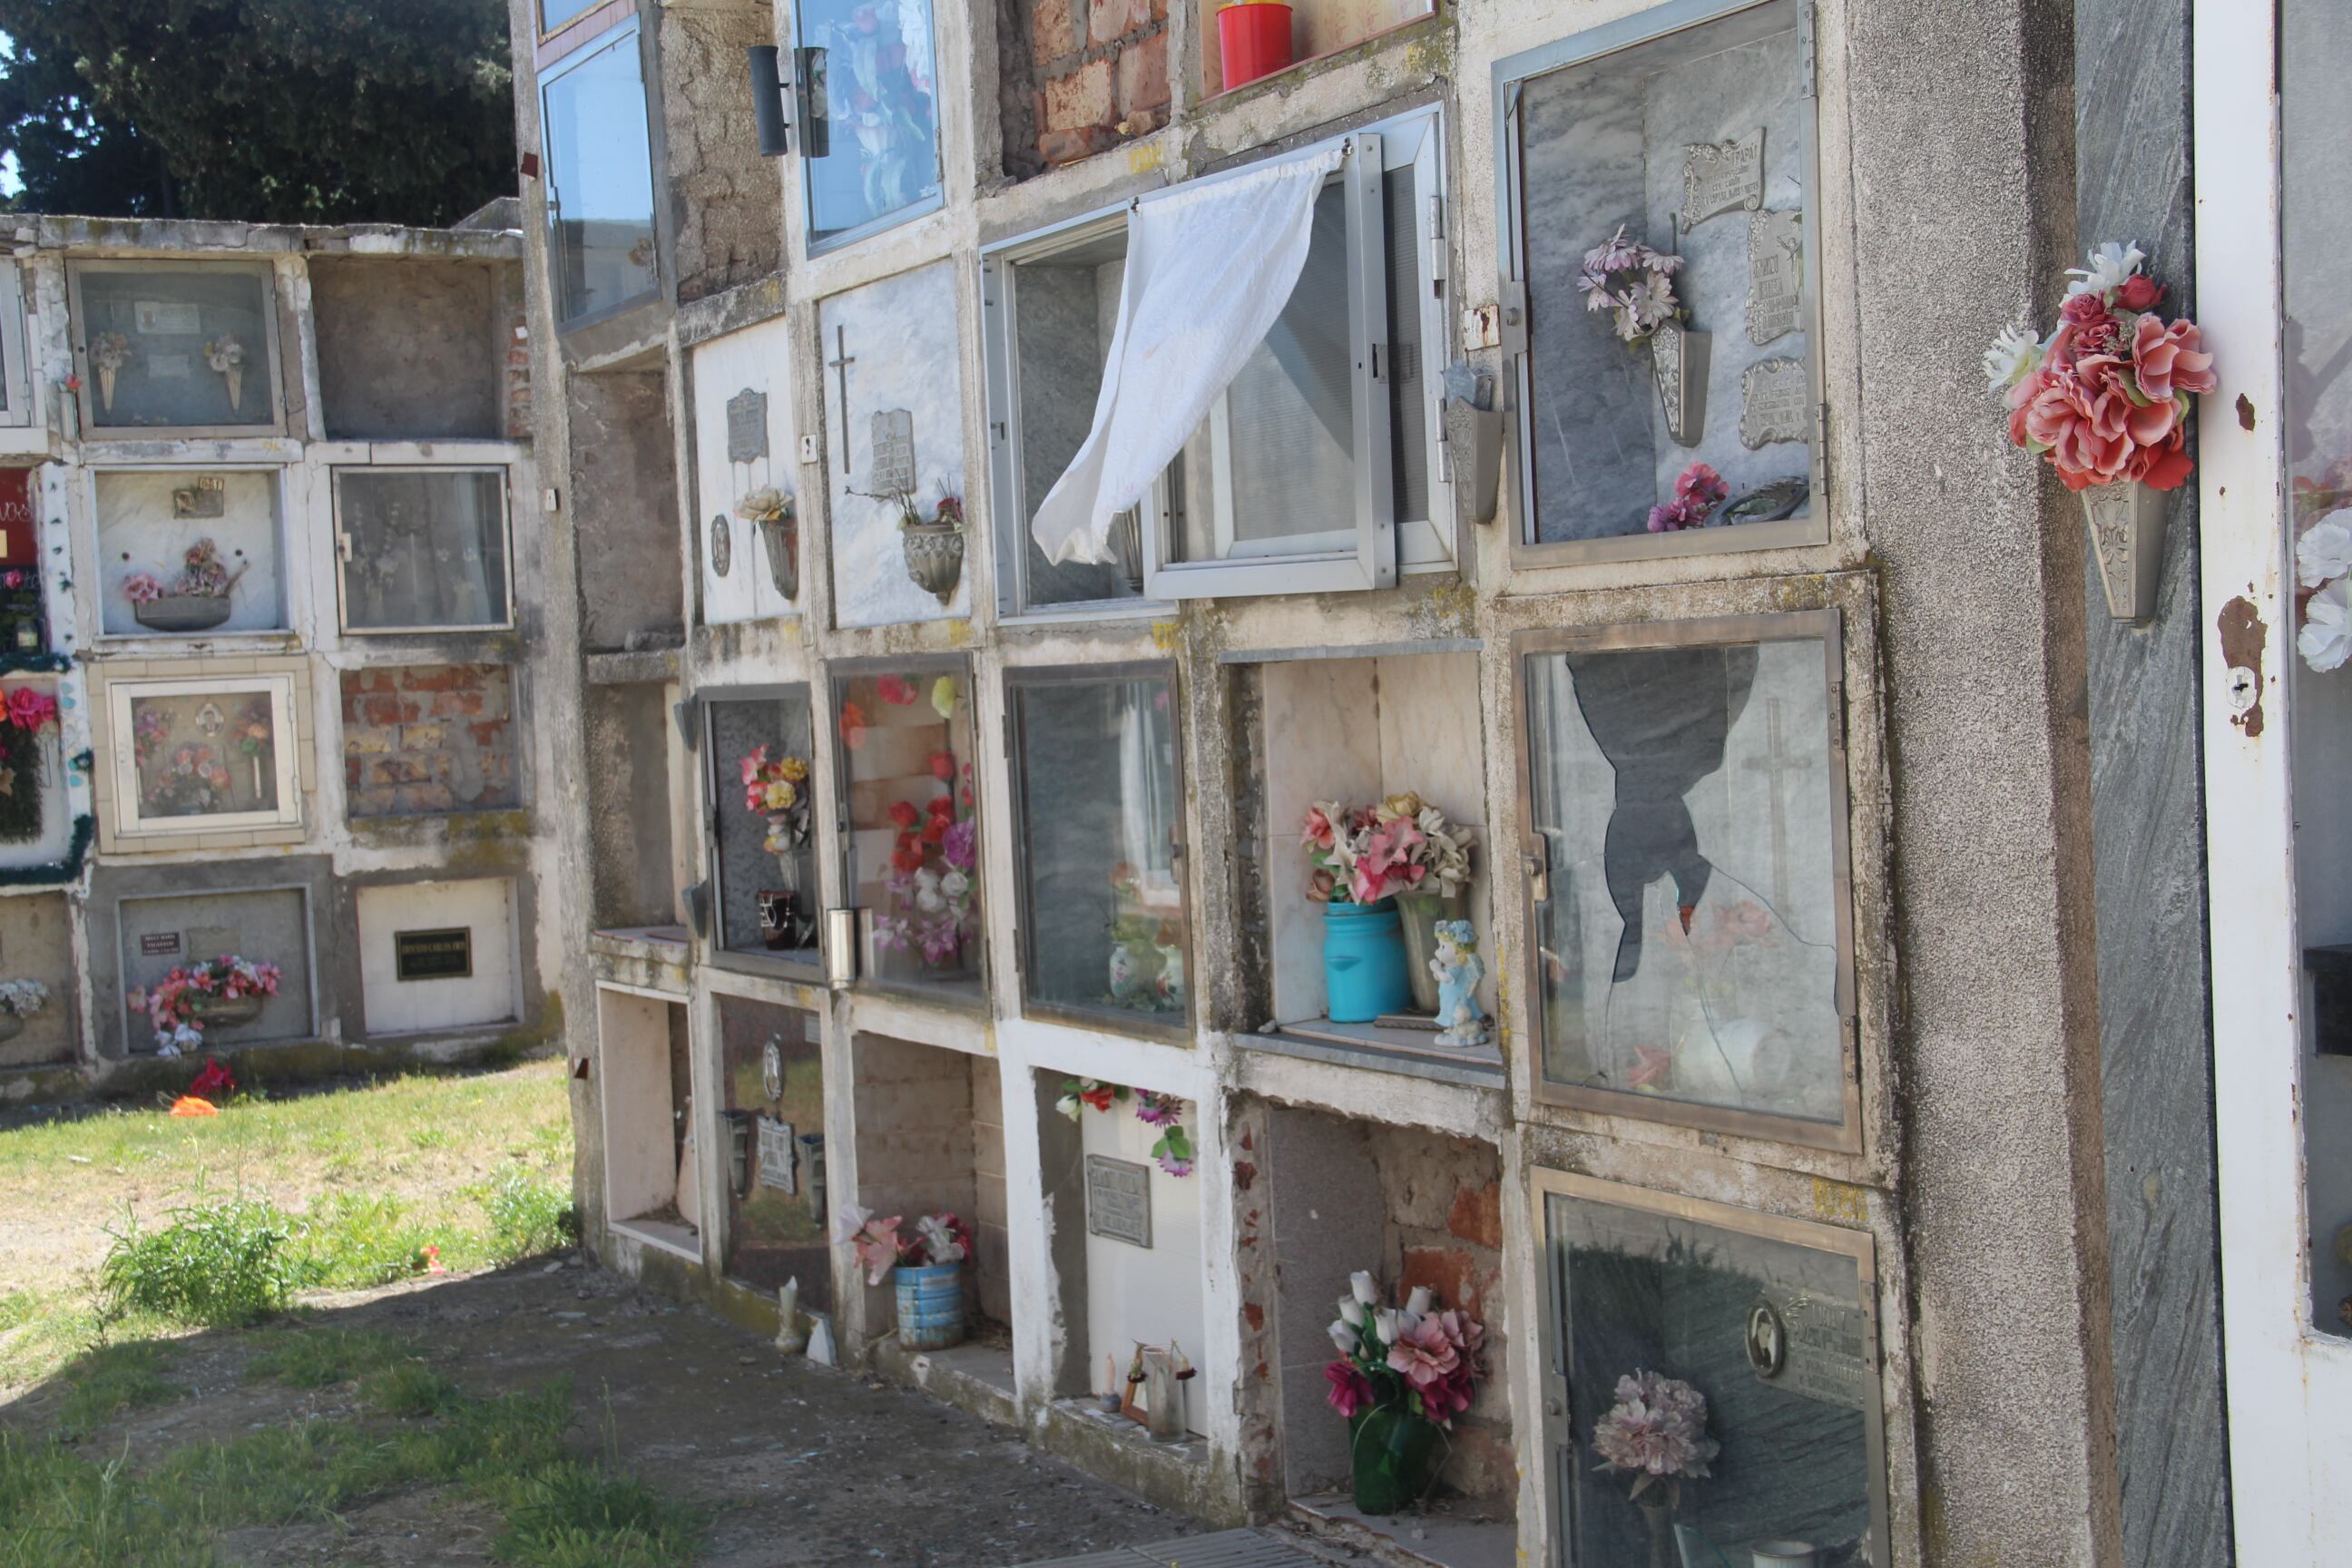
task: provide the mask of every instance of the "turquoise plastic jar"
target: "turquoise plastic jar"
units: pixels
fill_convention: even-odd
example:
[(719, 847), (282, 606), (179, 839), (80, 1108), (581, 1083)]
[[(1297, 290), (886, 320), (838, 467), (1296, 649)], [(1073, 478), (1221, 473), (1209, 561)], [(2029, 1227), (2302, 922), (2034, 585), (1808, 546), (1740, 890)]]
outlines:
[(1382, 1015), (1404, 1012), (1410, 1001), (1410, 983), (1400, 917), (1392, 899), (1367, 906), (1337, 902), (1326, 904), (1324, 957), (1329, 1019), (1334, 1022), (1370, 1022)]

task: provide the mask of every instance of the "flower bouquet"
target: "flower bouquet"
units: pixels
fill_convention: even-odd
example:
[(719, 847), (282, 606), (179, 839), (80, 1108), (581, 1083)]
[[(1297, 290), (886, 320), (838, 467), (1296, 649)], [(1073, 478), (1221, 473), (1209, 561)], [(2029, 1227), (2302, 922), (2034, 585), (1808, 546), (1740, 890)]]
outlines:
[(41, 785), (41, 733), (58, 722), (59, 705), (54, 694), (29, 684), (8, 688), (0, 707), (0, 841), (21, 843), (39, 838), (43, 829), (44, 813)]
[(226, 381), (232, 415), (241, 404), (243, 368), (245, 351), (243, 345), (233, 334), (225, 333), (205, 344), (208, 367)]
[[(942, 788), (919, 805), (904, 798), (892, 804), (885, 815), (897, 835), (890, 858), (891, 874), (884, 884), (889, 905), (875, 918), (873, 931), (876, 947), (903, 952), (919, 952), (924, 963), (936, 971), (958, 963), (979, 935), (977, 858), (978, 843), (971, 763), (958, 764), (950, 752), (938, 752), (929, 756), (929, 770)], [(897, 689), (885, 683), (880, 689), (885, 701), (894, 701)]]
[(1339, 1317), (1328, 1328), (1339, 1357), (1326, 1366), (1327, 1402), (1349, 1422), (1355, 1507), (1366, 1514), (1394, 1514), (1421, 1500), (1434, 1475), (1430, 1461), (1438, 1434), (1470, 1407), (1485, 1369), (1481, 1353), (1486, 1331), (1475, 1318), (1458, 1309), (1436, 1310), (1428, 1287), (1414, 1288), (1401, 1307), (1384, 1306), (1370, 1272), (1350, 1275), (1350, 1295), (1338, 1302)]
[(1673, 1517), (1679, 1506), (1682, 1481), (1709, 1478), (1709, 1466), (1721, 1446), (1706, 1435), (1707, 1408), (1705, 1397), (1691, 1384), (1654, 1372), (1639, 1371), (1619, 1378), (1614, 1391), (1616, 1403), (1595, 1424), (1591, 1446), (1602, 1461), (1594, 1468), (1632, 1477), (1628, 1496), (1642, 1510), (1649, 1534), (1651, 1568), (1671, 1568)]
[(2043, 340), (2015, 325), (2004, 330), (1983, 357), (1989, 383), (2007, 398), (2011, 442), (2049, 458), (2063, 485), (2081, 494), (2111, 614), (2116, 619), (2143, 620), (2153, 612), (2161, 565), (2162, 493), (2183, 485), (2193, 467), (2185, 448), (2190, 396), (2214, 391), (2217, 382), (2197, 325), (2184, 317), (2167, 321), (2158, 310), (2166, 291), (2139, 269), (2146, 257), (2138, 247), (2108, 242), (2091, 251), (2087, 268), (2074, 268), (2057, 327)]
[(1465, 918), (1473, 835), (1416, 793), (1408, 790), (1365, 807), (1322, 801), (1309, 806), (1299, 837), (1312, 867), (1306, 896), (1326, 907), (1327, 1013), (1336, 1022), (1363, 1022), (1401, 1011), (1410, 1000), (1421, 1012), (1434, 1014), (1437, 984), (1428, 971), (1438, 921)]
[(1108, 999), (1113, 1005), (1149, 1013), (1181, 1013), (1185, 1006), (1184, 932), (1181, 921), (1155, 908), (1143, 885), (1142, 874), (1129, 862), (1115, 864), (1109, 877), (1114, 912), (1108, 927), (1112, 946), (1108, 956)]
[(1158, 1137), (1150, 1152), (1165, 1173), (1179, 1178), (1190, 1175), (1195, 1167), (1196, 1151), (1181, 1121), (1184, 1102), (1180, 1096), (1123, 1086), (1092, 1079), (1065, 1078), (1055, 1109), (1074, 1121), (1079, 1121), (1087, 1109), (1108, 1112), (1115, 1105), (1134, 1100), (1138, 1120), (1158, 1130)]
[(919, 1217), (911, 1236), (902, 1229), (901, 1216), (880, 1217), (855, 1204), (844, 1206), (836, 1215), (833, 1241), (850, 1244), (866, 1271), (868, 1286), (878, 1286), (895, 1274), (898, 1339), (910, 1349), (942, 1350), (962, 1342), (966, 1331), (961, 1279), (962, 1264), (971, 1255), (972, 1238), (969, 1226), (955, 1214), (944, 1211)]
[(766, 547), (772, 583), (787, 600), (796, 600), (799, 584), (797, 551), (798, 532), (794, 500), (773, 486), (763, 486), (748, 493), (736, 503), (735, 516), (754, 525)]
[(103, 331), (91, 338), (89, 346), (89, 359), (98, 377), (102, 411), (110, 413), (119, 371), (129, 363), (131, 357), (131, 347), (128, 335), (120, 331)]
[(207, 537), (195, 542), (184, 554), (182, 572), (168, 584), (151, 571), (133, 572), (123, 580), (122, 588), (140, 624), (154, 631), (190, 632), (209, 629), (225, 622), (231, 613), (231, 591), (247, 568), (241, 567), (232, 574), (221, 561), (215, 542)]
[(757, 893), (763, 943), (772, 950), (792, 950), (808, 947), (814, 939), (814, 922), (810, 914), (796, 908), (799, 891), (795, 855), (809, 841), (810, 803), (806, 787), (811, 767), (805, 759), (791, 755), (771, 756), (764, 743), (739, 762), (747, 810), (763, 816), (767, 825), (762, 849), (777, 858), (793, 887)]
[(225, 954), (192, 969), (175, 966), (152, 988), (134, 988), (128, 1003), (131, 1010), (145, 1014), (153, 1027), (158, 1055), (173, 1058), (202, 1043), (206, 1026), (235, 1026), (255, 1021), (268, 997), (278, 994), (282, 973), (277, 964)]
[(1649, 342), (1654, 377), (1670, 436), (1679, 446), (1696, 446), (1703, 423), (1711, 335), (1685, 328), (1686, 310), (1675, 292), (1674, 280), (1685, 259), (1628, 238), (1622, 224), (1611, 238), (1585, 253), (1578, 281), (1590, 312), (1610, 311), (1616, 336), (1629, 347)]

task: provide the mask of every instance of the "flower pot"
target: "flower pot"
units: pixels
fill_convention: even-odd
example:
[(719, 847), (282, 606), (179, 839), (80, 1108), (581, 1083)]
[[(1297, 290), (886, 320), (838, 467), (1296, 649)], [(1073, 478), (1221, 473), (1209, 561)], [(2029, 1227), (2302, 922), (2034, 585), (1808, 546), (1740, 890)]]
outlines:
[(206, 630), (222, 625), (231, 615), (231, 600), (226, 595), (167, 595), (150, 602), (133, 602), (133, 617), (142, 626), (155, 631), (179, 633)]
[(1648, 1539), (1648, 1568), (1675, 1568), (1675, 1558), (1680, 1554), (1675, 1538), (1675, 1533), (1673, 1522), (1674, 1507), (1664, 1500), (1642, 1500), (1637, 1505), (1642, 1512)]
[(1400, 919), (1393, 899), (1368, 906), (1335, 902), (1325, 905), (1324, 965), (1327, 986), (1327, 1016), (1332, 1022), (1370, 1022), (1383, 1015), (1400, 1012), (1412, 997)]
[(757, 527), (766, 552), (772, 582), (787, 601), (796, 601), (799, 584), (797, 552), (798, 532), (796, 518), (759, 521)]
[(2111, 618), (2118, 621), (2143, 622), (2155, 614), (2160, 584), (2167, 494), (2133, 480), (2087, 488), (2079, 493)]
[(1412, 892), (1396, 894), (1404, 947), (1412, 1010), (1434, 1016), (1439, 997), (1439, 981), (1428, 967), (1436, 952), (1434, 927), (1438, 921), (1467, 919), (1467, 893), (1448, 896), (1434, 893)]
[(1223, 88), (1229, 89), (1287, 68), (1292, 62), (1292, 13), (1289, 5), (1276, 4), (1232, 4), (1218, 11), (1217, 16)]
[(1431, 1459), (1439, 1428), (1395, 1406), (1377, 1406), (1356, 1415), (1349, 1423), (1354, 1507), (1368, 1515), (1394, 1515), (1413, 1507), (1428, 1490), (1431, 1478)]
[(227, 387), (229, 405), (233, 414), (239, 406), (242, 400), (243, 372), (241, 368), (234, 366), (223, 372)]
[(813, 924), (795, 909), (796, 893), (784, 889), (760, 889), (755, 895), (762, 945), (770, 951), (789, 951), (808, 947), (814, 935)]
[(97, 372), (100, 388), (102, 412), (110, 413), (115, 395), (118, 368), (110, 366), (99, 368)]
[(942, 1350), (961, 1343), (967, 1335), (961, 1263), (915, 1267), (901, 1265), (894, 1269), (898, 1339), (907, 1349)]
[(1675, 443), (1687, 447), (1698, 445), (1704, 424), (1709, 362), (1711, 357), (1711, 334), (1686, 330), (1679, 321), (1666, 321), (1656, 328), (1649, 339), (1654, 375), (1668, 433)]
[(934, 595), (943, 608), (950, 605), (960, 583), (965, 551), (965, 536), (961, 527), (933, 523), (905, 525), (901, 531), (904, 553), (908, 575), (918, 585)]
[(0, 1010), (0, 1043), (13, 1039), (22, 1033), (25, 1026), (23, 1018), (12, 1012)]
[(250, 994), (232, 999), (210, 996), (192, 990), (183, 993), (177, 1009), (189, 1022), (209, 1027), (235, 1027), (253, 1023), (259, 1017), (268, 999), (260, 994)]

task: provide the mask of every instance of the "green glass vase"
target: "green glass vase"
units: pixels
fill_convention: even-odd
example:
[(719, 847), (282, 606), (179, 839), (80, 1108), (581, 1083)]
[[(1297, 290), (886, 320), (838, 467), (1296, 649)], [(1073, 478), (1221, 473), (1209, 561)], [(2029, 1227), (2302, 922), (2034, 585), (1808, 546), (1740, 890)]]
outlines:
[(1350, 1421), (1354, 1507), (1367, 1515), (1391, 1515), (1405, 1511), (1419, 1502), (1429, 1488), (1432, 1456), (1439, 1428), (1394, 1406), (1380, 1406), (1362, 1412)]

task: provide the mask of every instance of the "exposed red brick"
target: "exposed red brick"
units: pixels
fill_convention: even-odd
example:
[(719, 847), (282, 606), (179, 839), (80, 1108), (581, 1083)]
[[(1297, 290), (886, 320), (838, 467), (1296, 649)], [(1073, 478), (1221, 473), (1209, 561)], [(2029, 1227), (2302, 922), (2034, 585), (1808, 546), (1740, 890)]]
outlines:
[(1042, 69), (1053, 61), (1075, 52), (1079, 47), (1077, 34), (1077, 0), (1038, 0), (1031, 11), (1031, 53), (1034, 63)]
[(482, 683), (482, 666), (451, 664), (446, 665), (404, 667), (399, 672), (400, 687), (402, 690), (419, 692), (440, 692), (478, 689)]
[(1264, 1326), (1265, 1313), (1264, 1307), (1257, 1301), (1245, 1302), (1242, 1310), (1245, 1321), (1252, 1331), (1261, 1330)]
[(1431, 1289), (1439, 1307), (1459, 1307), (1484, 1320), (1486, 1314), (1482, 1309), (1485, 1297), (1494, 1281), (1493, 1270), (1481, 1269), (1465, 1247), (1406, 1247), (1402, 1254), (1402, 1286), (1407, 1291), (1424, 1285)]
[(1234, 1165), (1234, 1178), (1236, 1190), (1244, 1192), (1250, 1190), (1257, 1173), (1255, 1164), (1249, 1161), (1236, 1161)]
[(1044, 89), (1045, 103), (1045, 124), (1046, 131), (1074, 131), (1090, 127), (1108, 127), (1117, 117), (1115, 111), (1113, 66), (1107, 58), (1089, 62), (1070, 74), (1046, 83)]
[(1502, 1245), (1499, 1181), (1475, 1189), (1465, 1184), (1458, 1188), (1447, 1220), (1447, 1229), (1456, 1237), (1498, 1251)]
[(1168, 71), (1168, 36), (1163, 30), (1147, 38), (1123, 47), (1117, 60), (1118, 106), (1122, 115), (1132, 115), (1169, 104), (1171, 97)]
[(1091, 40), (1097, 44), (1111, 42), (1138, 28), (1148, 25), (1151, 19), (1150, 0), (1088, 0), (1088, 30)]
[(380, 726), (407, 723), (419, 716), (418, 704), (397, 697), (371, 695), (362, 700), (360, 718), (364, 723)]

